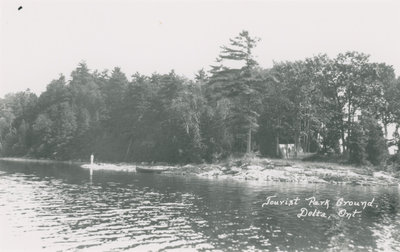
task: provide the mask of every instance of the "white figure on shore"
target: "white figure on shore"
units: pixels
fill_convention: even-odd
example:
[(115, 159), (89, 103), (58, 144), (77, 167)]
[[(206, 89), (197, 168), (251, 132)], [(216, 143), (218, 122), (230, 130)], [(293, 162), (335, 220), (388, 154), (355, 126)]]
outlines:
[(91, 154), (90, 159), (90, 179), (92, 179), (93, 171), (94, 156), (95, 155)]

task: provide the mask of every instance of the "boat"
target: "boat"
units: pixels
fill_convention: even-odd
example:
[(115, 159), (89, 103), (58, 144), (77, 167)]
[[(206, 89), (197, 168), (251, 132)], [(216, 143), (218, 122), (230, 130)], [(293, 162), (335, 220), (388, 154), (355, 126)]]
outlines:
[(136, 171), (142, 173), (158, 173), (158, 174), (164, 171), (167, 171), (168, 169), (168, 167), (158, 166), (146, 166), (148, 167), (140, 166), (136, 166)]

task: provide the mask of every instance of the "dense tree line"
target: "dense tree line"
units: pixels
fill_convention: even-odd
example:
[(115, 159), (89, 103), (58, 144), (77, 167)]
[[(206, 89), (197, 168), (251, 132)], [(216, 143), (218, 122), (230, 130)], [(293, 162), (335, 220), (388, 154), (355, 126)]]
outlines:
[(221, 47), (221, 52), (210, 72), (200, 70), (193, 80), (178, 75), (173, 71), (167, 74), (154, 73), (148, 77), (135, 72), (130, 81), (119, 67), (110, 71), (90, 71), (85, 63), (80, 63), (68, 80), (62, 74), (48, 85), (46, 90), (38, 97), (29, 90), (5, 96), (0, 102), (0, 150), (2, 156), (26, 156), (59, 159), (86, 159), (92, 152), (99, 160), (116, 161), (137, 161), (196, 162), (217, 160), (234, 153), (257, 152), (267, 156), (279, 156), (279, 144), (294, 143), (297, 150), (324, 153), (346, 153), (350, 162), (380, 164), (387, 159), (387, 148), (389, 144), (400, 145), (399, 134), (388, 135), (388, 125), (395, 125), (397, 131), (400, 125), (400, 79), (396, 77), (392, 67), (383, 63), (370, 62), (369, 56), (359, 52), (345, 52), (332, 59), (325, 55), (320, 55), (294, 62), (275, 62), (271, 69), (263, 69), (258, 66), (252, 51), (259, 41), (244, 30), (226, 46)]

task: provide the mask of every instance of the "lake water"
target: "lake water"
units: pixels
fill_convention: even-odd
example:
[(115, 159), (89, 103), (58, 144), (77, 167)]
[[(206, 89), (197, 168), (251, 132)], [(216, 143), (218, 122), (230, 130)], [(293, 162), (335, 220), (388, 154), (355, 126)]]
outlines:
[[(269, 183), (244, 182), (177, 176), (104, 171), (95, 171), (91, 179), (88, 170), (66, 164), (41, 164), (0, 161), (0, 251), (140, 251), (290, 251), (400, 251), (400, 187), (370, 187), (323, 184)], [(335, 206), (336, 201), (341, 197), (346, 200), (361, 201), (373, 201), (373, 205), (367, 207), (354, 217), (340, 217), (338, 213), (343, 208), (349, 213), (363, 207), (349, 206)], [(299, 197), (299, 205), (293, 206), (266, 205), (266, 197), (274, 195), (283, 200)], [(311, 210), (315, 208), (328, 214), (330, 218), (312, 217), (298, 217), (302, 207)], [(330, 206), (309, 206), (305, 198), (314, 197), (321, 200), (330, 200)]]

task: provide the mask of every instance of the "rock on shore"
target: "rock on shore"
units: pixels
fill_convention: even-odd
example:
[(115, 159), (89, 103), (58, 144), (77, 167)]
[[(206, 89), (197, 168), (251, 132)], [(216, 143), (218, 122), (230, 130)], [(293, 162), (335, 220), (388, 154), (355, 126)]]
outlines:
[(295, 161), (273, 160), (258, 158), (246, 161), (240, 160), (217, 164), (205, 165), (188, 165), (171, 169), (169, 173), (184, 175), (195, 174), (202, 177), (229, 178), (241, 180), (275, 181), (282, 182), (315, 183), (324, 183), (345, 184), (362, 185), (366, 186), (377, 185), (387, 185), (400, 186), (400, 180), (383, 171), (374, 172), (369, 169), (336, 164), (312, 162)]
[[(227, 178), (241, 180), (275, 181), (284, 182), (309, 183), (323, 183), (344, 184), (361, 185), (365, 186), (380, 185), (400, 186), (400, 179), (392, 174), (382, 171), (375, 171), (370, 167), (357, 167), (332, 163), (314, 162), (307, 162), (296, 160), (286, 160), (259, 158), (249, 158), (239, 159), (222, 162), (215, 164), (190, 164), (182, 166), (170, 166), (158, 163), (154, 165), (165, 167), (167, 171), (162, 173), (177, 175), (195, 175), (203, 177), (216, 178)], [(121, 163), (119, 164), (97, 163), (92, 165), (88, 164), (81, 165), (82, 168), (97, 170), (106, 170), (130, 172), (136, 172), (136, 164)], [(18, 162), (38, 162), (45, 163), (54, 162), (59, 163), (59, 161), (16, 158), (0, 158), (0, 160)], [(60, 163), (68, 163), (81, 164), (78, 162), (69, 161)], [(148, 167), (152, 164), (144, 164)]]

